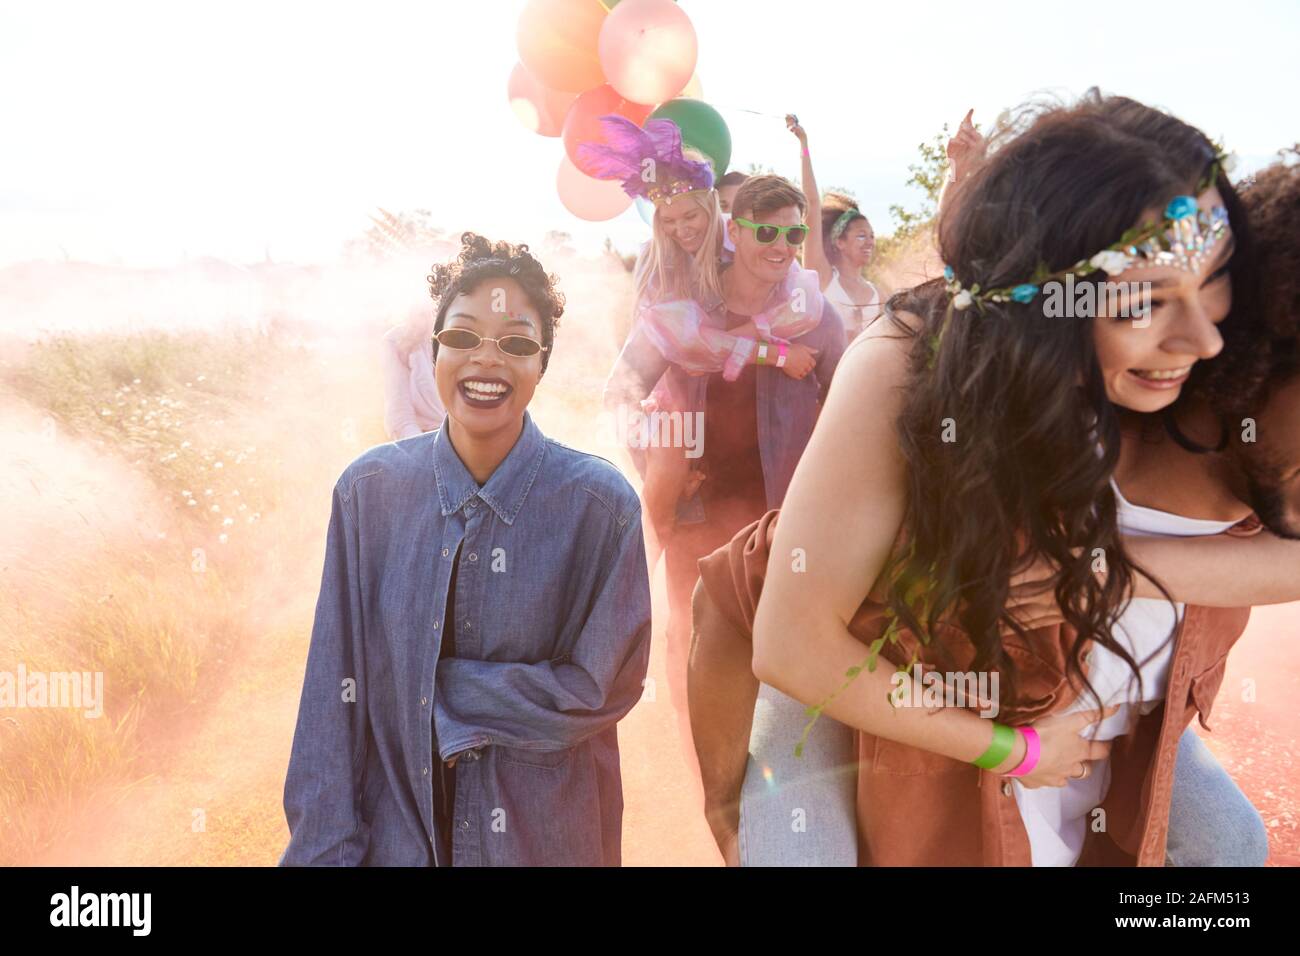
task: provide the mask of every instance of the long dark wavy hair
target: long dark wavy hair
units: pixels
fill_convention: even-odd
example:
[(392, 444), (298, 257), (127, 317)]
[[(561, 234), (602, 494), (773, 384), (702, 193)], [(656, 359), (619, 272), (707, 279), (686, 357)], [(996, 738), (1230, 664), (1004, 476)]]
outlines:
[[(1117, 523), (1117, 501), (1110, 483), (1120, 453), (1121, 411), (1110, 403), (1095, 353), (1091, 319), (1045, 318), (1040, 297), (1032, 303), (988, 303), (985, 310), (952, 311), (941, 279), (892, 296), (887, 308), (899, 328), (916, 337), (912, 350), (912, 381), (897, 428), (910, 482), (903, 530), (910, 548), (891, 564), (890, 606), (900, 623), (919, 635), (934, 635), (945, 625), (960, 626), (974, 646), (973, 670), (998, 670), (1005, 699), (1015, 700), (1016, 667), (1002, 645), (1004, 628), (1027, 640), (1027, 632), (1006, 610), (1012, 575), (1040, 556), (1053, 562), (1055, 599), (1075, 636), (1066, 669), (1099, 702), (1077, 659), (1089, 639), (1121, 656), (1141, 679), (1132, 656), (1111, 636), (1115, 623), (1132, 594), (1136, 566), (1124, 549)], [(992, 152), (937, 220), (939, 250), (964, 287), (998, 288), (1028, 281), (1041, 262), (1055, 273), (1111, 245), (1151, 209), (1162, 210), (1173, 196), (1189, 193), (1213, 169), (1239, 243), (1248, 235), (1240, 204), (1226, 176), (1214, 164), (1216, 149), (1201, 131), (1154, 108), (1092, 89), (1073, 106), (1030, 104), (991, 137)], [(1248, 333), (1249, 314), (1235, 310), (1220, 326), (1227, 352)], [(921, 317), (919, 335), (896, 315), (904, 310)], [(935, 642), (940, 661), (953, 661), (942, 640)], [(1102, 580), (1092, 572), (1098, 556), (1106, 563)]]

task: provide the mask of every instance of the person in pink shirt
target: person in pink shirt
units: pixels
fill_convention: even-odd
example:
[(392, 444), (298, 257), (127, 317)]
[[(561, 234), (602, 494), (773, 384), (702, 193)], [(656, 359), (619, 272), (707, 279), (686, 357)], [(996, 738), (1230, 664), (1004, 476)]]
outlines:
[(384, 385), (384, 430), (392, 441), (420, 435), (440, 427), (446, 413), (434, 382), (432, 348), (432, 335), (435, 316), (433, 308), (427, 303), (411, 308), (405, 322), (390, 329), (384, 334), (381, 344), (381, 357)]

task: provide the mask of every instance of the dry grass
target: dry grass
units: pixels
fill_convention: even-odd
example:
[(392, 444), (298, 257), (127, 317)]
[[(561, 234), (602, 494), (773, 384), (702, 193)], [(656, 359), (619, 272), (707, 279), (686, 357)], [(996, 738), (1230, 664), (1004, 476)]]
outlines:
[[(5, 458), (0, 458), (0, 485), (18, 504), (0, 547), (0, 671), (101, 671), (104, 677), (103, 717), (55, 707), (5, 710), (0, 726), (0, 866), (44, 861), (167, 864), (268, 862), (283, 839), (283, 816), (278, 801), (316, 590), (331, 486), (347, 462), (383, 440), (377, 342), (386, 319), (313, 327), (302, 315), (321, 315), (326, 298), (363, 303), (382, 300), (389, 275), (348, 278), (358, 286), (337, 294), (332, 273), (285, 294), (291, 317), (261, 333), (239, 328), (63, 335), (0, 350)], [(595, 435), (600, 392), (631, 308), (630, 279), (618, 263), (557, 256), (546, 264), (560, 275), (569, 301), (553, 361), (531, 408), (543, 431), (566, 443), (618, 459)], [(191, 829), (191, 811), (205, 807), (207, 829)], [(104, 838), (92, 852), (92, 833)]]
[[(219, 692), (226, 656), (254, 634), (246, 595), (266, 553), (280, 557), (284, 528), (266, 528), (262, 520), (294, 492), (296, 471), (283, 469), (281, 456), (258, 451), (265, 425), (280, 406), (274, 370), (311, 364), (302, 346), (248, 333), (160, 334), (57, 337), (25, 349), (22, 363), (5, 368), (4, 386), (38, 418), (53, 455), (66, 448), (70, 468), (107, 468), (94, 497), (100, 508), (87, 532), (68, 542), (35, 526), (0, 580), (0, 671), (103, 673), (103, 717), (55, 706), (16, 708), (0, 721), (0, 751), (6, 772), (0, 776), (0, 864), (22, 863), (56, 839), (80, 793), (126, 786), (149, 770), (151, 748), (141, 748)], [(48, 470), (29, 478), (35, 498), (45, 497), (49, 518), (65, 520), (59, 476)], [(108, 461), (147, 478), (148, 490), (116, 508), (111, 497), (121, 486)]]

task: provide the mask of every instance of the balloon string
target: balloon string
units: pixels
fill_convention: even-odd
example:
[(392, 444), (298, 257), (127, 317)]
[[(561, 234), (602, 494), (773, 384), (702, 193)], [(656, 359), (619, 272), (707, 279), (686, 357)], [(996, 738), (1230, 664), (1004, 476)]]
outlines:
[(717, 109), (748, 113), (760, 116), (784, 120), (784, 115), (772, 114), (762, 112), (749, 109), (723, 105), (710, 101), (708, 103)]

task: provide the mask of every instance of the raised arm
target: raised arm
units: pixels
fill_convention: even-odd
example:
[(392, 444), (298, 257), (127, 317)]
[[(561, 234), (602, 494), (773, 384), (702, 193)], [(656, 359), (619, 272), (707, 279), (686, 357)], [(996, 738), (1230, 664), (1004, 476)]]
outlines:
[(492, 744), (543, 751), (563, 751), (615, 724), (639, 701), (648, 665), (651, 624), (649, 586), (639, 506), (623, 517), (608, 548), (583, 557), (604, 569), (593, 594), (577, 596), (576, 606), (588, 610), (572, 650), (552, 661), (533, 663), (446, 658), (437, 667), (434, 717), (443, 760), (478, 743), (486, 735)]
[(803, 267), (817, 272), (821, 287), (826, 288), (833, 276), (832, 269), (824, 250), (821, 225), (822, 209), (819, 190), (816, 183), (807, 142), (807, 135), (795, 116), (791, 114), (786, 117), (787, 126), (801, 144), (801, 183), (808, 207), (805, 219), (810, 228), (804, 244)]
[(369, 825), (360, 815), (361, 776), (365, 767), (368, 727), (357, 537), (354, 519), (340, 488), (336, 485), (328, 531), (325, 560), (284, 791), (284, 806), (291, 838), (278, 863), (282, 866), (315, 865), (358, 866), (366, 855), (369, 843)]
[(961, 184), (969, 175), (973, 169), (983, 158), (987, 150), (987, 140), (973, 125), (973, 107), (961, 121), (957, 133), (951, 138), (946, 146), (946, 151), (949, 161), (949, 168), (938, 197), (937, 208), (942, 210), (957, 192)]

